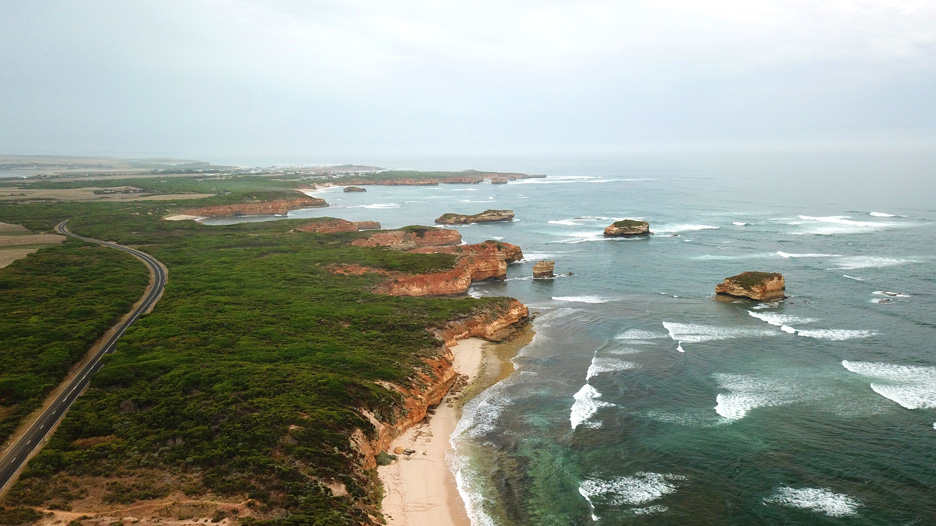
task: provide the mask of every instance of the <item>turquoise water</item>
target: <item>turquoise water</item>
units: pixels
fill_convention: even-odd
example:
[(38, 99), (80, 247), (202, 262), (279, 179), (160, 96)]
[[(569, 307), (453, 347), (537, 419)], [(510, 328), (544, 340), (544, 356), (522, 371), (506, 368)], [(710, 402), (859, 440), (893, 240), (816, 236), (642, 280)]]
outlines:
[[(436, 187), (368, 187), (367, 194), (343, 194), (338, 188), (317, 193), (335, 206), (328, 209), (293, 212), (291, 217), (328, 215), (353, 220), (379, 220), (387, 227), (430, 223), (444, 212), (476, 213), (487, 208), (513, 208), (518, 220), (508, 223), (459, 227), (467, 243), (498, 238), (521, 246), (527, 259), (510, 267), (507, 281), (474, 285), (472, 295), (514, 295), (537, 312), (535, 340), (516, 357), (517, 373), (469, 402), (455, 438), (459, 482), (475, 524), (675, 524), (935, 524), (936, 520), (936, 260), (935, 185), (921, 168), (855, 163), (849, 168), (827, 159), (762, 167), (744, 161), (638, 164), (612, 161), (522, 162), (498, 168), (548, 173), (550, 178), (499, 185), (444, 185)], [(723, 278), (749, 269), (784, 273), (790, 298), (778, 304), (715, 301), (712, 290)], [(600, 233), (613, 219), (647, 219), (656, 235), (646, 240), (605, 240)], [(557, 273), (575, 273), (549, 281), (530, 280), (534, 261), (555, 259)]]

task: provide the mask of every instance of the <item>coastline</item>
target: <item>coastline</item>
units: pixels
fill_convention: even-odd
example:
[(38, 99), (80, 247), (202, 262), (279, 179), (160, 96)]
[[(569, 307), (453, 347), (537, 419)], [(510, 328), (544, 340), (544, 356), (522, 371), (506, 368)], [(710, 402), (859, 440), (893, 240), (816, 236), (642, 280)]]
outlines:
[[(492, 343), (476, 337), (460, 340), (451, 350), (454, 356), (453, 367), (460, 377), (456, 384), (436, 407), (428, 413), (428, 418), (410, 428), (390, 444), (390, 453), (396, 454), (397, 459), (388, 465), (376, 468), (384, 490), (382, 510), (389, 526), (471, 526), (471, 522), (447, 458), (454, 453), (451, 443), (451, 437), (461, 416), (461, 407), (471, 398), (507, 376), (513, 371), (511, 360), (519, 350), (532, 339), (533, 331), (527, 324), (503, 343)], [(410, 455), (395, 453), (408, 449), (416, 451)]]

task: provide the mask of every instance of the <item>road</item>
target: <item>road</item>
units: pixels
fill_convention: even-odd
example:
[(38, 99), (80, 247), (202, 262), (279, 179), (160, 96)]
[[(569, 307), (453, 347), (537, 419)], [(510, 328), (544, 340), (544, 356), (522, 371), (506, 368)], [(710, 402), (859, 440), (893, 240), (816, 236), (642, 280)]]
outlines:
[(14, 478), (32, 451), (40, 445), (78, 397), (89, 384), (90, 378), (101, 366), (100, 360), (106, 354), (113, 352), (116, 342), (141, 314), (151, 309), (163, 292), (167, 279), (166, 273), (159, 261), (149, 255), (134, 249), (113, 243), (92, 239), (74, 234), (67, 230), (65, 220), (54, 227), (59, 233), (89, 242), (126, 252), (143, 261), (151, 270), (155, 278), (140, 304), (134, 309), (129, 317), (121, 323), (93, 357), (68, 384), (51, 406), (42, 413), (19, 440), (7, 449), (0, 461), (0, 488), (5, 488)]

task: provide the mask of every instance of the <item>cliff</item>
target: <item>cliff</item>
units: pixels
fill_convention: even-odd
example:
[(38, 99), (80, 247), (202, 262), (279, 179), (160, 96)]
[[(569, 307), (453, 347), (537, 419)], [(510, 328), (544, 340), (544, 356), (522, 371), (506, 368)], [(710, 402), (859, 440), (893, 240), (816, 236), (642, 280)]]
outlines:
[(644, 221), (627, 219), (613, 223), (604, 229), (604, 236), (609, 237), (626, 237), (647, 236), (651, 234), (648, 223)]
[(487, 210), (478, 214), (468, 215), (449, 213), (444, 214), (434, 221), (438, 224), (463, 224), (487, 222), (513, 221), (515, 213), (511, 210)]
[(760, 301), (770, 301), (785, 298), (785, 280), (781, 273), (749, 272), (726, 278), (723, 283), (717, 284), (715, 290), (717, 294), (737, 297), (748, 298)]
[(400, 276), (375, 288), (375, 293), (403, 296), (446, 296), (466, 294), (472, 282), (496, 279), (505, 279), (508, 263), (522, 259), (520, 248), (511, 244), (491, 241), (473, 245), (462, 245), (455, 247), (428, 247), (409, 251), (412, 252), (428, 253), (439, 252), (461, 254), (454, 268), (446, 271), (422, 274)]
[(336, 219), (328, 218), (311, 222), (308, 224), (293, 229), (292, 232), (332, 233), (364, 230), (381, 229), (380, 223), (373, 221), (352, 222), (341, 219)]
[(286, 199), (280, 199), (249, 203), (209, 206), (189, 209), (179, 212), (179, 214), (203, 217), (221, 217), (243, 215), (262, 215), (285, 214), (290, 210), (319, 207), (327, 207), (328, 203), (323, 199), (307, 196)]
[(423, 228), (413, 228), (375, 233), (365, 238), (355, 240), (350, 244), (361, 247), (372, 247), (383, 246), (399, 250), (408, 250), (423, 246), (456, 245), (461, 242), (461, 234), (456, 230), (427, 227)]
[(450, 348), (457, 344), (457, 340), (474, 337), (478, 337), (490, 341), (499, 341), (507, 338), (530, 318), (527, 306), (510, 297), (505, 305), (472, 316), (451, 321), (441, 328), (428, 329), (443, 342), (436, 356), (425, 359), (425, 369), (416, 370), (408, 387), (389, 384), (382, 385), (396, 391), (402, 396), (402, 403), (392, 422), (381, 422), (368, 413), (364, 413), (377, 430), (377, 438), (367, 441), (360, 430), (352, 435), (352, 442), (363, 455), (363, 465), (366, 470), (376, 466), (376, 454), (387, 450), (391, 442), (409, 428), (424, 419), (429, 408), (438, 404), (456, 381), (457, 375), (453, 367), (453, 355)]

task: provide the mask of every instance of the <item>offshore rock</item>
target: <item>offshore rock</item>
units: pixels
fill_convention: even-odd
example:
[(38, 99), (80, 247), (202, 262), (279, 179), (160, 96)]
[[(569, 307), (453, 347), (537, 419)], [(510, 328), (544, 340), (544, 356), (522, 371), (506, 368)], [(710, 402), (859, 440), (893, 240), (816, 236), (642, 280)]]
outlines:
[(746, 298), (762, 301), (770, 301), (785, 298), (785, 280), (781, 273), (753, 272), (749, 271), (738, 275), (726, 278), (723, 283), (717, 284), (715, 290), (717, 294)]
[(288, 199), (280, 199), (261, 202), (211, 206), (195, 208), (184, 210), (179, 214), (203, 217), (222, 217), (244, 215), (264, 215), (285, 214), (290, 210), (319, 207), (327, 207), (328, 203), (322, 199), (309, 196), (305, 196)]
[(489, 222), (513, 221), (515, 213), (511, 210), (487, 210), (478, 214), (468, 215), (449, 213), (444, 214), (434, 221), (438, 224), (463, 224)]
[(604, 237), (628, 237), (647, 236), (651, 234), (648, 223), (644, 221), (626, 219), (614, 223), (605, 228), (604, 233)]
[(533, 268), (533, 277), (536, 279), (550, 278), (554, 277), (554, 271), (555, 261), (551, 260), (543, 260), (536, 263)]
[(352, 240), (352, 246), (369, 247), (383, 246), (399, 250), (408, 250), (423, 246), (433, 246), (456, 245), (461, 243), (461, 235), (457, 230), (428, 227), (411, 228), (375, 233), (366, 238)]
[(359, 187), (355, 186), (348, 186), (343, 189), (343, 192), (349, 193), (352, 192), (365, 192), (368, 191), (364, 188)]

